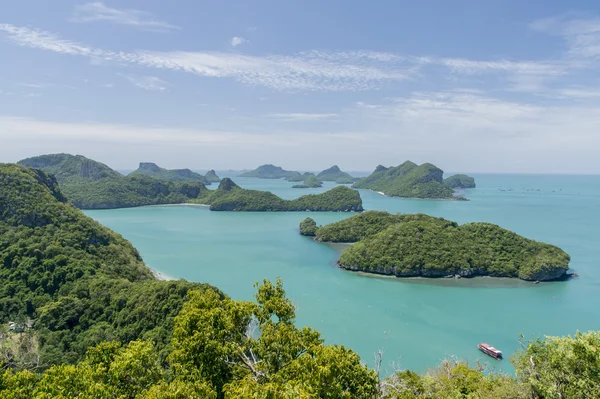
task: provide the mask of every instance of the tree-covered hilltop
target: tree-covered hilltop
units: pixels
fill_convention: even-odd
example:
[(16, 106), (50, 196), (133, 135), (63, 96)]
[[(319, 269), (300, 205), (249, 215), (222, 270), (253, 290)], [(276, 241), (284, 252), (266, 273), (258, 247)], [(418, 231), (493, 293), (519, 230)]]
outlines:
[(307, 178), (311, 177), (315, 177), (314, 173), (308, 172), (304, 172), (306, 173), (294, 175), (288, 178), (286, 178), (287, 181), (292, 182), (302, 182), (306, 180)]
[(124, 176), (105, 165), (80, 155), (58, 154), (43, 155), (25, 159), (18, 163), (22, 165), (42, 170), (54, 176), (60, 185), (89, 183), (105, 179), (118, 179)]
[(453, 189), (457, 189), (474, 188), (476, 187), (475, 180), (473, 177), (463, 174), (456, 174), (444, 179), (444, 182)]
[(317, 178), (322, 181), (328, 181), (335, 182), (339, 184), (349, 184), (354, 183), (354, 178), (346, 172), (341, 171), (337, 165), (333, 165), (333, 166), (321, 172), (317, 175)]
[(317, 188), (322, 187), (323, 183), (323, 182), (313, 175), (306, 176), (302, 184), (292, 186), (292, 188)]
[[(343, 269), (404, 277), (441, 277), (449, 275), (459, 275), (465, 277), (481, 276), (512, 277), (533, 281), (543, 281), (560, 279), (565, 277), (570, 259), (569, 255), (556, 246), (527, 239), (501, 227), (488, 223), (469, 223), (462, 225), (443, 219), (420, 214), (412, 215), (393, 215), (379, 211), (370, 211), (308, 232), (320, 241), (356, 243), (343, 251), (338, 263)], [(301, 226), (305, 235), (309, 235), (305, 227)]]
[(293, 200), (284, 200), (270, 192), (264, 191), (242, 189), (229, 178), (223, 178), (217, 190), (207, 190), (206, 194), (191, 202), (210, 205), (210, 210), (215, 211), (328, 211), (362, 212), (362, 200), (358, 191), (345, 187), (338, 187), (320, 194), (305, 195)]
[(201, 195), (207, 190), (203, 183), (190, 181), (186, 182), (173, 182), (163, 179), (158, 179), (137, 173), (129, 176), (124, 176), (104, 165), (84, 157), (62, 154), (58, 155), (48, 155), (22, 160), (20, 164), (38, 168), (57, 177), (60, 188), (70, 202), (80, 209), (108, 209), (152, 205), (173, 204), (184, 203)]
[(301, 174), (295, 171), (288, 171), (281, 168), (281, 167), (270, 164), (267, 164), (260, 166), (256, 169), (239, 175), (239, 177), (254, 177), (266, 179), (279, 179), (283, 178), (288, 179)]
[(220, 182), (221, 178), (216, 174), (215, 170), (212, 170), (212, 169), (208, 171), (204, 177), (204, 178), (209, 184), (211, 183)]
[(143, 162), (139, 164), (139, 168), (127, 176), (133, 177), (134, 176), (144, 176), (154, 178), (160, 180), (165, 180), (173, 182), (199, 182), (205, 184), (211, 184), (202, 175), (194, 172), (189, 169), (179, 169), (169, 170), (160, 167), (154, 163), (148, 162)]
[[(78, 361), (88, 348), (105, 340), (116, 340), (124, 343), (141, 338), (154, 339), (161, 354), (169, 346), (173, 327), (173, 319), (179, 312), (189, 289), (206, 289), (206, 285), (186, 282), (157, 282), (135, 248), (119, 235), (102, 226), (68, 203), (53, 177), (40, 170), (17, 165), (0, 164), (0, 301), (0, 326), (12, 321), (24, 324), (27, 319), (34, 320), (36, 360), (38, 366)], [(2, 352), (4, 342), (0, 340), (0, 358), (11, 364), (19, 363), (14, 351)]]
[(369, 189), (383, 193), (386, 195), (397, 197), (431, 199), (465, 199), (462, 197), (457, 197), (453, 196), (453, 189), (442, 180), (443, 171), (435, 166), (429, 163), (418, 165), (410, 161), (407, 161), (396, 167), (385, 168), (380, 166), (369, 176), (357, 182), (352, 186), (356, 188)]

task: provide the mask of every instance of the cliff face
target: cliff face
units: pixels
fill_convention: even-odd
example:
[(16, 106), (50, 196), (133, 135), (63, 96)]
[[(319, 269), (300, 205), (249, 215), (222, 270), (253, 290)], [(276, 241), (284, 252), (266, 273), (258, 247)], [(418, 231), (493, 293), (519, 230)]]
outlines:
[(218, 182), (221, 180), (214, 170), (210, 170), (206, 173), (205, 177), (205, 180), (210, 183), (217, 182)]
[(56, 177), (59, 184), (92, 182), (110, 178), (119, 178), (123, 176), (102, 163), (92, 160), (80, 155), (75, 156), (67, 154), (55, 154), (51, 155), (46, 155), (25, 159), (19, 162), (19, 164), (33, 168), (40, 169)]

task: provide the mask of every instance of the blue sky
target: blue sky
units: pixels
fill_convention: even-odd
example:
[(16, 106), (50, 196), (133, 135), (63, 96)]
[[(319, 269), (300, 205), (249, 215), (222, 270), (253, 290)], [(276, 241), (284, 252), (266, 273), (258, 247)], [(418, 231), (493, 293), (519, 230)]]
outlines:
[(600, 173), (600, 4), (596, 1), (446, 1), (198, 1), (19, 1), (0, 4), (0, 161), (11, 162), (36, 154), (61, 152), (80, 153), (119, 168), (135, 168), (139, 161), (153, 161), (170, 168), (185, 167), (197, 169), (252, 168), (264, 163), (275, 163), (288, 169), (319, 170), (335, 163), (348, 170), (372, 170), (377, 164), (396, 165), (408, 159), (418, 162), (431, 162), (448, 171), (550, 173)]

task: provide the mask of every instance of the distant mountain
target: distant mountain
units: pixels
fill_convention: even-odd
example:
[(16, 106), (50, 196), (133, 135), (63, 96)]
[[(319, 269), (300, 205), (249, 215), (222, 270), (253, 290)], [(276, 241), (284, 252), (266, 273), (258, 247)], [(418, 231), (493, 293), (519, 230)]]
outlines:
[(180, 169), (168, 170), (160, 167), (154, 163), (148, 162), (144, 163), (140, 163), (138, 169), (130, 174), (129, 176), (139, 176), (141, 175), (154, 178), (166, 180), (173, 182), (182, 182), (186, 181), (199, 182), (206, 184), (210, 184), (205, 178), (205, 177), (188, 169)]
[(458, 188), (462, 189), (467, 188), (476, 188), (475, 180), (473, 177), (463, 174), (457, 174), (444, 179), (444, 182), (454, 189)]
[(60, 154), (53, 154), (51, 155), (43, 155), (25, 159), (18, 163), (22, 165), (42, 170), (54, 176), (60, 184), (68, 184), (87, 183), (109, 178), (121, 178), (124, 176), (113, 170), (106, 165), (80, 155)]
[(443, 171), (434, 165), (429, 163), (418, 165), (409, 160), (398, 166), (387, 168), (380, 166), (369, 176), (359, 181), (352, 186), (355, 188), (360, 188), (369, 189), (380, 192), (390, 196), (410, 198), (435, 199), (465, 199), (462, 197), (457, 197), (453, 196), (453, 189), (443, 181)]
[(221, 178), (216, 174), (215, 170), (209, 170), (204, 177), (207, 183), (211, 184), (209, 183), (217, 182), (221, 181)]
[(301, 182), (305, 181), (308, 177), (315, 176), (314, 173), (308, 172), (306, 172), (303, 174), (298, 173), (298, 174), (288, 178), (286, 179), (290, 182)]
[(238, 175), (241, 177), (254, 177), (266, 179), (270, 179), (291, 178), (300, 174), (299, 172), (291, 171), (287, 171), (278, 166), (270, 164), (266, 164), (258, 167), (257, 169)]
[(300, 184), (292, 186), (292, 188), (318, 188), (322, 187), (323, 183), (322, 181), (312, 174), (310, 174), (305, 177), (304, 181)]
[[(163, 179), (158, 179), (141, 174), (136, 174), (124, 176), (105, 165), (82, 156), (76, 156), (65, 154), (47, 155), (27, 159), (19, 162), (20, 164), (42, 170), (56, 177), (62, 192), (77, 207), (83, 209), (107, 209), (151, 205), (184, 203), (199, 196), (208, 190), (202, 182), (174, 182)], [(151, 164), (146, 167), (156, 170)]]
[(319, 180), (324, 181), (330, 181), (335, 182), (339, 184), (350, 184), (355, 182), (355, 180), (352, 176), (345, 172), (341, 171), (337, 165), (334, 165), (328, 169), (322, 171), (316, 176)]

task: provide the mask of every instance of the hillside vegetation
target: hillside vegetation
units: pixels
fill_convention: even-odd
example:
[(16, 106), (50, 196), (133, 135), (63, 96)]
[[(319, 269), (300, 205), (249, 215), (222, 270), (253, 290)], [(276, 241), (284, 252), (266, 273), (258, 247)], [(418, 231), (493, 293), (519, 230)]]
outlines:
[(241, 177), (253, 177), (267, 179), (278, 179), (283, 178), (287, 179), (295, 176), (302, 175), (298, 172), (294, 171), (288, 171), (281, 168), (281, 167), (269, 164), (259, 166), (256, 170), (249, 171), (239, 175)]
[(302, 184), (292, 186), (292, 188), (317, 188), (322, 187), (323, 183), (323, 182), (313, 175), (308, 175), (310, 176), (306, 176)]
[(476, 186), (474, 178), (470, 176), (462, 174), (457, 174), (444, 179), (445, 183), (452, 188), (455, 189), (475, 188)]
[(160, 167), (153, 163), (145, 162), (147, 163), (140, 163), (139, 168), (127, 176), (133, 177), (134, 176), (145, 176), (161, 180), (165, 180), (173, 182), (199, 182), (205, 184), (211, 184), (205, 177), (188, 169), (180, 169), (168, 170)]
[(387, 168), (380, 166), (369, 176), (355, 183), (352, 187), (357, 188), (368, 189), (384, 193), (386, 195), (397, 197), (429, 199), (465, 199), (462, 197), (457, 197), (453, 196), (454, 189), (444, 182), (443, 177), (443, 171), (432, 164), (428, 163), (417, 165), (409, 160), (398, 166)]
[(339, 211), (358, 212), (362, 211), (362, 200), (358, 191), (345, 187), (338, 187), (320, 194), (305, 195), (293, 200), (284, 200), (270, 192), (264, 191), (242, 189), (227, 177), (221, 181), (218, 190), (209, 191), (194, 202), (210, 205), (210, 209), (214, 211)]
[(324, 181), (328, 181), (335, 182), (339, 184), (352, 184), (356, 180), (352, 176), (345, 172), (341, 171), (337, 165), (333, 165), (333, 166), (321, 172), (316, 176), (319, 180)]
[[(554, 280), (565, 277), (570, 259), (569, 255), (557, 247), (527, 239), (501, 227), (488, 223), (469, 223), (462, 225), (443, 219), (420, 214), (412, 215), (394, 215), (378, 211), (370, 211), (314, 230), (317, 240), (323, 241), (356, 243), (343, 251), (338, 264), (344, 269), (404, 277), (442, 277), (450, 275), (459, 275), (465, 277), (481, 276), (512, 277), (533, 281)], [(305, 220), (301, 229), (308, 236), (306, 228), (309, 222)]]

